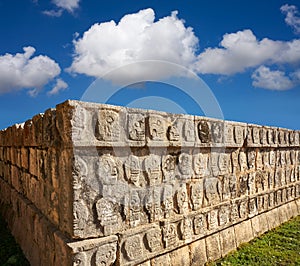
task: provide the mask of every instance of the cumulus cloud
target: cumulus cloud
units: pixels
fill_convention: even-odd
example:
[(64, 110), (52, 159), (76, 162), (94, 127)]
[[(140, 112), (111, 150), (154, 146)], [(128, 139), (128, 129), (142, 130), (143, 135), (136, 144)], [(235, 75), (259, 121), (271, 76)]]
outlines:
[[(102, 77), (115, 82), (121, 82), (129, 78), (144, 80), (158, 79), (165, 77), (182, 75), (176, 68), (169, 67), (164, 64), (144, 64), (145, 60), (160, 60), (178, 64), (199, 74), (214, 74), (227, 76), (258, 68), (253, 76), (255, 85), (260, 86), (266, 83), (261, 81), (267, 74), (274, 80), (271, 70), (267, 72), (262, 66), (286, 65), (295, 66), (300, 65), (300, 40), (282, 41), (265, 38), (259, 40), (251, 30), (247, 29), (233, 33), (228, 33), (224, 35), (218, 47), (210, 47), (199, 53), (199, 40), (195, 35), (192, 28), (185, 26), (185, 22), (177, 17), (177, 10), (168, 16), (155, 21), (155, 12), (149, 8), (133, 14), (125, 15), (118, 23), (114, 21), (93, 24), (82, 36), (75, 36), (73, 41), (74, 51), (73, 61), (68, 71), (74, 73), (79, 73), (95, 77)], [(109, 72), (126, 65), (116, 75), (108, 75)], [(268, 84), (265, 87), (272, 88), (277, 86)], [(288, 87), (288, 83), (285, 83), (284, 87)]]
[(258, 87), (267, 89), (276, 90), (286, 90), (291, 88), (295, 85), (293, 81), (290, 77), (286, 76), (285, 72), (277, 70), (273, 70), (273, 71), (269, 68), (265, 66), (260, 66), (260, 67), (256, 69), (252, 75), (253, 83), (251, 84), (255, 87)]
[[(75, 54), (74, 59), (69, 71), (96, 77), (100, 77), (104, 75), (108, 72), (124, 65), (147, 60), (161, 60), (179, 64), (189, 68), (193, 65), (195, 58), (195, 53), (198, 46), (198, 39), (194, 34), (192, 28), (184, 26), (184, 21), (177, 18), (177, 11), (155, 22), (155, 15), (153, 9), (146, 9), (134, 14), (125, 15), (118, 24), (114, 21), (94, 24), (84, 33), (82, 37), (74, 40)], [(142, 68), (136, 65), (136, 68), (124, 73), (124, 77), (130, 73), (141, 78), (145, 77), (158, 78), (162, 76), (172, 74), (172, 70), (168, 69), (164, 67), (160, 68), (156, 66), (155, 68), (149, 67)]]
[(68, 88), (68, 84), (62, 80), (63, 79), (58, 78), (55, 85), (47, 94), (51, 96), (54, 95), (55, 95), (64, 90)]
[(70, 13), (73, 13), (78, 7), (79, 9), (79, 4), (80, 0), (52, 0), (52, 3), (59, 9), (55, 10), (47, 10), (43, 11), (43, 14), (53, 17), (60, 17), (65, 9), (67, 11)]
[(29, 94), (34, 97), (43, 87), (57, 76), (59, 75), (61, 70), (58, 64), (52, 59), (47, 56), (41, 55), (33, 57), (36, 48), (30, 47), (23, 47), (24, 53), (10, 54), (0, 55), (0, 93), (5, 93), (19, 90), (24, 88), (29, 89)]
[(215, 74), (230, 75), (245, 71), (247, 68), (256, 67), (263, 64), (275, 64), (279, 63), (286, 64), (300, 63), (300, 40), (295, 40), (287, 42), (281, 41), (276, 41), (265, 38), (259, 41), (250, 29), (247, 30), (239, 31), (237, 33), (225, 34), (220, 44), (221, 48), (209, 48), (199, 55), (196, 65), (197, 72), (208, 74)]
[(286, 15), (285, 21), (287, 25), (288, 25), (293, 28), (296, 34), (300, 34), (300, 18), (298, 12), (297, 6), (285, 4), (280, 9), (282, 13)]

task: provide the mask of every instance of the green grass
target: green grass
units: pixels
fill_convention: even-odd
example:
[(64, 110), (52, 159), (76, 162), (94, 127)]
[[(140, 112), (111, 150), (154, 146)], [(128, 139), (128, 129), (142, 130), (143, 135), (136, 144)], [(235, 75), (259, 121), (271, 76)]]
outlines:
[(266, 265), (278, 266), (293, 265), (300, 265), (300, 216), (299, 216), (283, 224), (279, 227), (246, 244), (242, 245), (238, 250), (215, 262), (209, 264), (210, 266), (237, 265), (235, 266), (245, 265), (249, 265), (253, 266), (257, 265), (261, 266)]
[(25, 266), (30, 265), (24, 256), (20, 248), (15, 241), (8, 228), (7, 225), (0, 215), (0, 265), (5, 266), (14, 265)]
[[(211, 266), (231, 265), (236, 266), (246, 265), (253, 266), (257, 265), (261, 266), (268, 265), (276, 266), (295, 265), (300, 265), (300, 216), (299, 216), (285, 223), (278, 228), (267, 233), (249, 243), (242, 245), (237, 251), (230, 254), (224, 258), (215, 262), (208, 264)], [(6, 266), (11, 265), (20, 265), (25, 266), (29, 265), (21, 250), (10, 233), (4, 220), (0, 217), (0, 265)]]

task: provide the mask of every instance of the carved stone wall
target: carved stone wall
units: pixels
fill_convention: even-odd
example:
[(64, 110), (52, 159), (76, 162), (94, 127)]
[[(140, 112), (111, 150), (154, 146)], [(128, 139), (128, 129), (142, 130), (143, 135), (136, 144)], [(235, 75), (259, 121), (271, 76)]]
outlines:
[(208, 261), (217, 259), (246, 242), (300, 213), (300, 158), (299, 131), (212, 119), (201, 117), (73, 101), (68, 101), (20, 125), (15, 125), (0, 132), (0, 211), (7, 221), (13, 233), (32, 265), (201, 265)]

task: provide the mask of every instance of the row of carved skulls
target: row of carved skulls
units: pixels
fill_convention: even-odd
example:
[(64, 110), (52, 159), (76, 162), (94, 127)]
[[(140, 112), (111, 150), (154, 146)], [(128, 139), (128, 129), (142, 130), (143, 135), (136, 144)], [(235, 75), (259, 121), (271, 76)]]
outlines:
[[(145, 172), (150, 186), (160, 184), (161, 180), (166, 183), (174, 181), (176, 179), (185, 180), (193, 177), (200, 178), (211, 175), (215, 176), (227, 174), (233, 172), (244, 172), (250, 169), (262, 170), (276, 167), (284, 167), (298, 163), (300, 158), (300, 153), (293, 150), (278, 150), (276, 153), (274, 150), (261, 152), (251, 149), (247, 153), (243, 151), (230, 153), (198, 153), (193, 155), (186, 153), (182, 153), (178, 155), (166, 155), (162, 156), (151, 154), (144, 159), (134, 155), (128, 156), (124, 163), (125, 176), (128, 181), (136, 186), (140, 186), (143, 173)], [(116, 162), (116, 158), (110, 155), (102, 155), (97, 163), (97, 175), (103, 184), (108, 184), (116, 182), (120, 177), (120, 171)]]
[[(231, 123), (225, 121), (221, 121), (197, 118), (195, 120), (188, 118), (176, 118), (166, 117), (156, 114), (129, 113), (127, 116), (127, 132), (129, 140), (140, 141), (144, 141), (146, 136), (149, 135), (149, 138), (154, 141), (163, 141), (168, 140), (174, 142), (182, 141), (191, 142), (196, 141), (196, 134), (201, 143), (226, 143), (243, 145), (245, 140), (250, 144), (270, 145), (275, 144), (289, 145), (292, 144), (299, 145), (299, 132), (268, 127), (263, 127), (252, 125), (246, 125)], [(98, 111), (95, 120), (94, 132), (97, 140), (108, 141), (119, 141), (122, 134), (120, 112), (112, 110), (103, 109)], [(87, 123), (88, 112), (83, 108), (77, 106), (72, 123), (72, 127), (73, 139), (78, 140), (83, 138)]]

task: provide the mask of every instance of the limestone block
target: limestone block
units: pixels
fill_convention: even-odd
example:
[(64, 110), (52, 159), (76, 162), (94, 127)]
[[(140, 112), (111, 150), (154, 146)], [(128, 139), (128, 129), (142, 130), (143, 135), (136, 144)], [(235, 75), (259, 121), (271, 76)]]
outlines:
[(237, 247), (241, 245), (243, 243), (249, 242), (254, 237), (252, 229), (251, 221), (249, 220), (247, 220), (235, 225), (234, 228), (236, 239), (236, 241)]
[(205, 239), (201, 239), (194, 242), (189, 245), (190, 249), (190, 265), (193, 266), (199, 266), (204, 265), (207, 261), (206, 246)]
[(211, 121), (205, 118), (201, 118), (203, 119), (197, 119), (195, 120), (197, 131), (197, 135), (196, 142), (198, 146), (203, 147), (210, 147), (212, 142), (211, 123)]
[(37, 150), (34, 148), (29, 148), (29, 170), (30, 174), (34, 175), (34, 176), (38, 177), (38, 167)]
[(280, 215), (278, 211), (278, 208), (276, 208), (266, 213), (267, 218), (269, 227), (270, 230), (274, 228), (275, 228), (280, 225)]
[(152, 259), (151, 260), (151, 266), (163, 266), (168, 265), (170, 264), (170, 260), (169, 253), (165, 253), (165, 254), (158, 256)]
[(236, 242), (234, 229), (233, 227), (229, 227), (229, 228), (223, 230), (219, 232), (220, 238), (221, 253), (223, 257), (230, 252), (236, 249)]
[(260, 147), (262, 146), (261, 141), (261, 137), (266, 138), (266, 134), (265, 133), (262, 126), (260, 126), (252, 124), (248, 124), (247, 144), (248, 147)]
[(184, 247), (177, 249), (169, 253), (170, 261), (170, 265), (179, 266), (190, 266), (190, 259), (189, 248), (188, 246), (184, 246)]
[(112, 236), (94, 239), (83, 240), (75, 242), (67, 243), (66, 247), (70, 250), (68, 254), (72, 261), (73, 265), (115, 265), (117, 258), (117, 236), (112, 235)]
[(207, 259), (208, 261), (212, 261), (216, 260), (220, 258), (222, 254), (221, 251), (220, 240), (219, 233), (215, 233), (215, 234), (207, 236), (205, 239), (206, 247)]
[(128, 230), (123, 234), (120, 235), (119, 244), (120, 248), (120, 252), (118, 254), (118, 260), (121, 265), (135, 265), (147, 259), (151, 259), (156, 255), (163, 250), (162, 233), (161, 229), (157, 226), (149, 225), (149, 226), (142, 228), (134, 230)]

